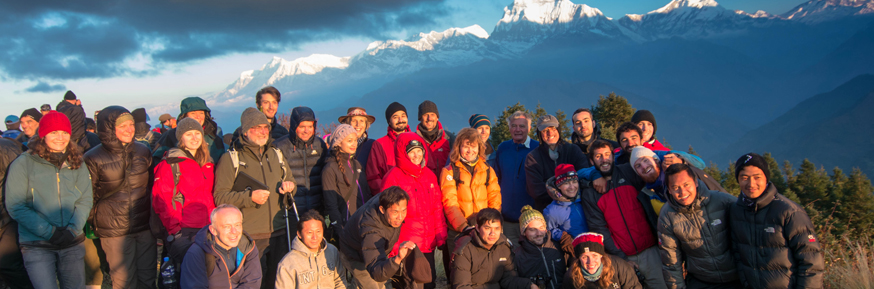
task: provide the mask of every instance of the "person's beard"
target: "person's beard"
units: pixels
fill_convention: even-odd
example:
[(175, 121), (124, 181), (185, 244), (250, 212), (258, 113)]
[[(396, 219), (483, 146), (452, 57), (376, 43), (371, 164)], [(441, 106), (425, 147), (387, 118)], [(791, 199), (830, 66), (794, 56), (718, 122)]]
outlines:
[(644, 176), (640, 176), (641, 178), (645, 183), (650, 184), (655, 183), (658, 179), (660, 173), (660, 169), (656, 166), (653, 166), (653, 170), (654, 171), (649, 174)]

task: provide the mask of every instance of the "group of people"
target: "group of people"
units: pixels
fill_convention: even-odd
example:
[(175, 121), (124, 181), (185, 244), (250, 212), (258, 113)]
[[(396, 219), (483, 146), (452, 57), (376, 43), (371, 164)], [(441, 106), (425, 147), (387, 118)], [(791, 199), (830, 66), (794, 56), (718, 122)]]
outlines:
[[(255, 94), (255, 105), (240, 114), (240, 127), (227, 134), (216, 124), (205, 101), (195, 96), (183, 99), (178, 116), (161, 115), (159, 128), (151, 129), (145, 110), (111, 106), (99, 110), (90, 123), (76, 95), (69, 90), (55, 110), (30, 108), (6, 120), (7, 131), (19, 130), (15, 136), (0, 139), (3, 198), (0, 211), (0, 277), (13, 288), (81, 288), (101, 285), (106, 271), (114, 288), (151, 288), (176, 285), (181, 288), (435, 288), (438, 266), (443, 265), (451, 288), (822, 288), (824, 261), (814, 227), (802, 207), (781, 195), (771, 181), (768, 163), (756, 153), (744, 154), (735, 163), (735, 176), (742, 190), (735, 198), (703, 171), (703, 161), (696, 156), (666, 148), (656, 138), (656, 119), (650, 111), (640, 110), (615, 130), (615, 141), (604, 139), (591, 111), (582, 107), (572, 114), (573, 132), (565, 132), (554, 115), (535, 118), (517, 110), (506, 119), (511, 138), (494, 147), (490, 144), (491, 120), (481, 113), (469, 117), (470, 126), (453, 134), (443, 129), (437, 104), (427, 100), (418, 105), (415, 132), (410, 128), (407, 107), (394, 101), (385, 110), (387, 135), (373, 140), (367, 131), (377, 118), (358, 106), (350, 108), (330, 135), (316, 136), (317, 119), (312, 109), (300, 106), (292, 109), (287, 128), (275, 117), (282, 97), (277, 89), (267, 86)], [(158, 255), (169, 272), (157, 280)], [(441, 250), (442, 263), (434, 259)]]

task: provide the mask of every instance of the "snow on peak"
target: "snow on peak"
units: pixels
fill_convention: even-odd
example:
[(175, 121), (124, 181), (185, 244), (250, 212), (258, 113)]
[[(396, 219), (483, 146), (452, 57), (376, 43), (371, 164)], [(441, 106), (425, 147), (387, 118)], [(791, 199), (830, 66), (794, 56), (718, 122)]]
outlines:
[(755, 18), (765, 18), (772, 19), (770, 18), (775, 18), (778, 16), (769, 13), (763, 10), (757, 10), (755, 13), (751, 14), (741, 10), (735, 10), (734, 12), (739, 15), (748, 16), (746, 17)]
[(713, 0), (672, 0), (671, 2), (664, 6), (660, 8), (649, 13), (649, 14), (658, 13), (666, 13), (672, 11), (676, 9), (687, 7), (692, 8), (696, 8), (700, 9), (706, 7), (715, 7), (719, 6), (717, 2)]
[(809, 22), (817, 22), (824, 21), (845, 16), (874, 13), (874, 0), (812, 0), (799, 5), (781, 16), (786, 19), (803, 19)]
[(387, 49), (394, 49), (406, 46), (419, 51), (433, 50), (435, 45), (445, 39), (467, 35), (471, 35), (477, 38), (486, 39), (490, 36), (483, 28), (475, 24), (471, 26), (463, 28), (450, 28), (442, 32), (432, 31), (428, 33), (420, 33), (406, 40), (398, 40), (376, 41), (369, 44), (366, 50), (369, 54), (374, 54), (380, 50)]
[(575, 4), (568, 0), (516, 0), (512, 5), (504, 8), (505, 12), (503, 18), (499, 21), (498, 25), (524, 21), (530, 22), (543, 25), (557, 22), (562, 23), (570, 22), (577, 18), (582, 18), (603, 17), (603, 13), (599, 9), (583, 4)]

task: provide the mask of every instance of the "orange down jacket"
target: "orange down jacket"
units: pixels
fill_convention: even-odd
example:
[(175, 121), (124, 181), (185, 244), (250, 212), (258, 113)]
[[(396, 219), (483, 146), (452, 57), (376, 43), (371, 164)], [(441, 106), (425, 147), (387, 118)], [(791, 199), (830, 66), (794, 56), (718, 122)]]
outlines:
[[(445, 213), (449, 227), (460, 233), (467, 225), (475, 225), (475, 220), (467, 220), (474, 217), (476, 213), (485, 208), (493, 208), (501, 211), (501, 195), (499, 183), (495, 171), (488, 165), (484, 159), (480, 158), (474, 166), (474, 177), (460, 160), (451, 165), (447, 165), (442, 169), (439, 182), (443, 195), (442, 199)], [(458, 176), (453, 176), (453, 164), (458, 170)]]

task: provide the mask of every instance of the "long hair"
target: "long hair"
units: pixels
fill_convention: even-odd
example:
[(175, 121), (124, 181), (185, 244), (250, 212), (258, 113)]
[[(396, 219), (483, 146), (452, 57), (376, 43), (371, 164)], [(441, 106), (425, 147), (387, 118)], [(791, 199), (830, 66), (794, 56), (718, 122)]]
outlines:
[[(72, 141), (71, 138), (66, 147), (67, 157), (66, 161), (72, 170), (76, 170), (83, 164), (83, 155), (77, 144)], [(45, 139), (35, 135), (28, 145), (30, 149), (30, 153), (46, 160), (50, 160), (51, 152), (48, 146), (45, 142)]]
[[(602, 256), (602, 265), (603, 269), (600, 277), (598, 281), (597, 280), (597, 285), (602, 288), (610, 288), (615, 273), (613, 269), (612, 262), (611, 258), (606, 254)], [(584, 277), (582, 272), (583, 268), (578, 257), (577, 259), (570, 268), (572, 276), (573, 284), (575, 288), (584, 288), (587, 281)]]
[[(198, 166), (203, 166), (212, 160), (211, 158), (207, 144), (205, 134), (202, 137), (201, 145), (197, 148), (195, 153), (193, 157), (195, 161), (200, 165)], [(177, 141), (177, 147), (187, 152), (187, 148), (186, 148), (182, 139)]]
[(350, 161), (353, 155), (354, 154), (349, 154), (349, 158), (345, 159), (342, 158), (342, 153), (340, 148), (336, 146), (334, 146), (329, 151), (332, 158), (336, 161), (339, 168), (340, 172), (343, 177), (344, 181), (348, 184), (350, 183), (350, 179), (349, 181), (345, 173), (345, 166), (342, 161)]
[(471, 128), (462, 128), (458, 133), (452, 147), (450, 154), (450, 161), (454, 163), (460, 160), (461, 156), (460, 150), (465, 140), (472, 144), (475, 144), (478, 148), (478, 158), (485, 159), (485, 144), (482, 140), (480, 135), (475, 129)]

